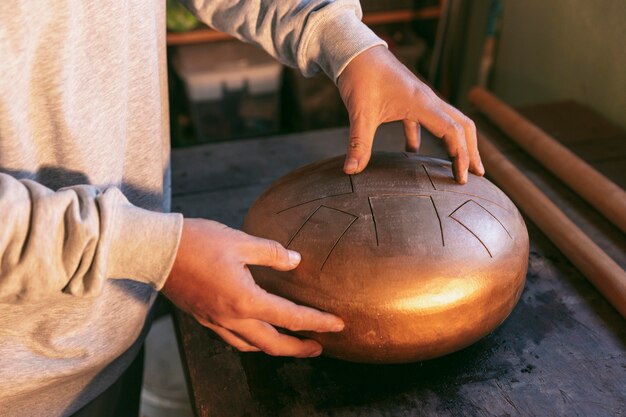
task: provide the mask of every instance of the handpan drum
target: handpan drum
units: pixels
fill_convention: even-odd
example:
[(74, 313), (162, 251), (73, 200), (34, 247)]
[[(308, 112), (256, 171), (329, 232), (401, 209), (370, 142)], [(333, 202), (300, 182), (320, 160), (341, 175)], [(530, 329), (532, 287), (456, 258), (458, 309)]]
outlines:
[(486, 179), (470, 174), (467, 184), (461, 186), (452, 179), (451, 163), (408, 153), (375, 153), (365, 171), (354, 176), (342, 173), (343, 156), (328, 159), (297, 169), (277, 181), (254, 203), (245, 220), (244, 230), (250, 234), (274, 240), (302, 254), (302, 262), (294, 271), (280, 272), (264, 267), (252, 267), (253, 276), (259, 285), (269, 291), (299, 303), (333, 313), (343, 318), (347, 327), (340, 333), (303, 333), (322, 344), (326, 355), (350, 361), (376, 363), (399, 363), (429, 359), (450, 353), (472, 344), (496, 328), (509, 315), (519, 298), (525, 282), (529, 247), (527, 231), (523, 220), (516, 208), (503, 192)]

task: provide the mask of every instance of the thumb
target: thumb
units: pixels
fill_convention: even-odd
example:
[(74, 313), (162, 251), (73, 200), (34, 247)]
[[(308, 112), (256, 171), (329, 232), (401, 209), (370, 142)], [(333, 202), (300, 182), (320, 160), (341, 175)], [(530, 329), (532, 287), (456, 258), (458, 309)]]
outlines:
[(246, 264), (253, 265), (268, 266), (281, 271), (287, 271), (296, 268), (301, 261), (301, 256), (298, 252), (286, 249), (278, 242), (271, 240), (250, 236), (248, 244), (244, 245), (243, 252), (243, 259)]
[(346, 158), (343, 169), (345, 174), (356, 174), (364, 170), (370, 160), (373, 141), (377, 126), (373, 124), (363, 117), (359, 118), (351, 119), (350, 126), (350, 136), (347, 151)]

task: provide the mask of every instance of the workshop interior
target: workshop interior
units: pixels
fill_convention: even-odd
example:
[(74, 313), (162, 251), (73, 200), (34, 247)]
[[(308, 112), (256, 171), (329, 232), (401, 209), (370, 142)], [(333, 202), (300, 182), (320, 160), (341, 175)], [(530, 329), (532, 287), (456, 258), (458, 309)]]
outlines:
[[(162, 299), (146, 344), (146, 361), (141, 399), (141, 416), (362, 416), (559, 415), (618, 416), (626, 410), (626, 238), (626, 3), (620, 1), (362, 0), (363, 20), (385, 42), (398, 59), (441, 97), (475, 121), (487, 181), (470, 180), (471, 190), (456, 188), (442, 180), (449, 159), (441, 141), (422, 127), (420, 156), (408, 155), (394, 176), (410, 175), (414, 162), (429, 193), (371, 188), (363, 206), (346, 211), (341, 194), (363, 191), (368, 170), (324, 193), (309, 195), (312, 178), (326, 178), (328, 166), (341, 170), (340, 163), (327, 158), (341, 154), (348, 140), (349, 117), (334, 81), (322, 73), (308, 78), (259, 49), (202, 24), (177, 0), (167, 0), (167, 48), (172, 156), (173, 209), (188, 216), (209, 217), (240, 229), (247, 214), (247, 229), (307, 250), (318, 240), (332, 248), (320, 255), (318, 271), (346, 271), (330, 254), (365, 251), (367, 260), (376, 256), (374, 250), (412, 228), (423, 234), (432, 233), (442, 252), (454, 247), (453, 230), (464, 230), (481, 260), (499, 262), (499, 274), (489, 300), (457, 301), (484, 286), (458, 282), (437, 308), (467, 308), (426, 340), (425, 330), (409, 324), (417, 317), (444, 320), (428, 311), (424, 299), (396, 311), (387, 301), (403, 290), (381, 285), (375, 294), (387, 294), (380, 311), (399, 317), (408, 309), (415, 315), (390, 321), (399, 342), (385, 352), (399, 360), (386, 361), (365, 333), (356, 332), (344, 344), (327, 341), (335, 357), (299, 360), (236, 352)], [(431, 212), (432, 225), (407, 221), (386, 231), (382, 209)], [(372, 242), (366, 250), (354, 242), (352, 252), (338, 244), (357, 218), (371, 216), (376, 219), (361, 232)], [(404, 152), (402, 125), (397, 122), (379, 127), (380, 151)], [(274, 284), (260, 272), (262, 282), (302, 301), (297, 290)], [(363, 318), (378, 304), (371, 295), (355, 311)], [(372, 158), (378, 168), (399, 157), (382, 153)], [(319, 159), (325, 161), (294, 176), (288, 172)], [(443, 342), (447, 331), (466, 335), (463, 341)], [(452, 262), (448, 256), (429, 247), (427, 256)], [(333, 222), (340, 232), (314, 229), (326, 221)], [(279, 169), (281, 151), (297, 157)], [(291, 222), (295, 235), (281, 234), (280, 226)], [(245, 154), (240, 164), (228, 159)], [(273, 219), (284, 211), (293, 217)], [(428, 274), (436, 268), (423, 261)], [(387, 270), (403, 268), (385, 264)], [(413, 200), (396, 196), (416, 195)]]

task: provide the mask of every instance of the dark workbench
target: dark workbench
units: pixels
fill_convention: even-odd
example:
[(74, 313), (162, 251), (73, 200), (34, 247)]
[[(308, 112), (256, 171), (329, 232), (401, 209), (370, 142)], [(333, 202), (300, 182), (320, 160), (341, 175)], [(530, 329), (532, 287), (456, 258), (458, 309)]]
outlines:
[[(532, 242), (526, 288), (518, 305), (503, 325), (484, 339), (462, 351), (428, 362), (390, 366), (353, 364), (325, 358), (308, 359), (273, 358), (259, 353), (241, 354), (227, 346), (211, 333), (180, 312), (175, 313), (183, 359), (188, 373), (191, 395), (198, 416), (226, 417), (247, 416), (343, 416), (347, 417), (418, 416), (553, 416), (626, 416), (626, 322), (542, 234), (527, 220)], [(240, 227), (247, 208), (270, 183), (288, 171), (309, 162), (344, 152), (348, 129), (335, 129), (288, 136), (219, 144), (176, 150), (173, 155), (174, 209), (190, 216), (211, 218), (234, 227)], [(580, 105), (569, 101), (519, 109), (526, 115), (620, 185), (626, 188), (626, 134)], [(500, 134), (478, 115), (476, 124), (551, 198), (610, 255), (622, 266), (626, 267), (626, 237)], [(380, 128), (375, 147), (380, 150), (403, 150), (402, 128), (396, 124)], [(439, 141), (424, 137), (422, 154), (446, 157)]]

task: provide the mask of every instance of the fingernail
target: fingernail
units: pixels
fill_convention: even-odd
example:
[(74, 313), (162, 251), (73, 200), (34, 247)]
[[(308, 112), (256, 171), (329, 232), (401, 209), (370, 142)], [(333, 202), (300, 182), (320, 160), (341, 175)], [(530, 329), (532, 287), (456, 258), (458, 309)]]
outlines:
[(309, 357), (315, 357), (320, 356), (322, 352), (322, 348), (315, 348), (309, 355)]
[(345, 163), (344, 168), (344, 172), (348, 173), (349, 174), (355, 173), (358, 168), (358, 161), (354, 158), (348, 158)]
[(331, 331), (335, 332), (339, 332), (343, 330), (345, 328), (345, 324), (341, 321), (336, 323), (331, 327)]
[(290, 265), (295, 267), (296, 266), (300, 263), (301, 259), (301, 255), (297, 252), (296, 251), (288, 250), (288, 254), (289, 260)]
[(480, 163), (479, 168), (481, 175), (485, 173), (485, 169), (483, 164), (481, 160), (479, 163), (479, 165)]

